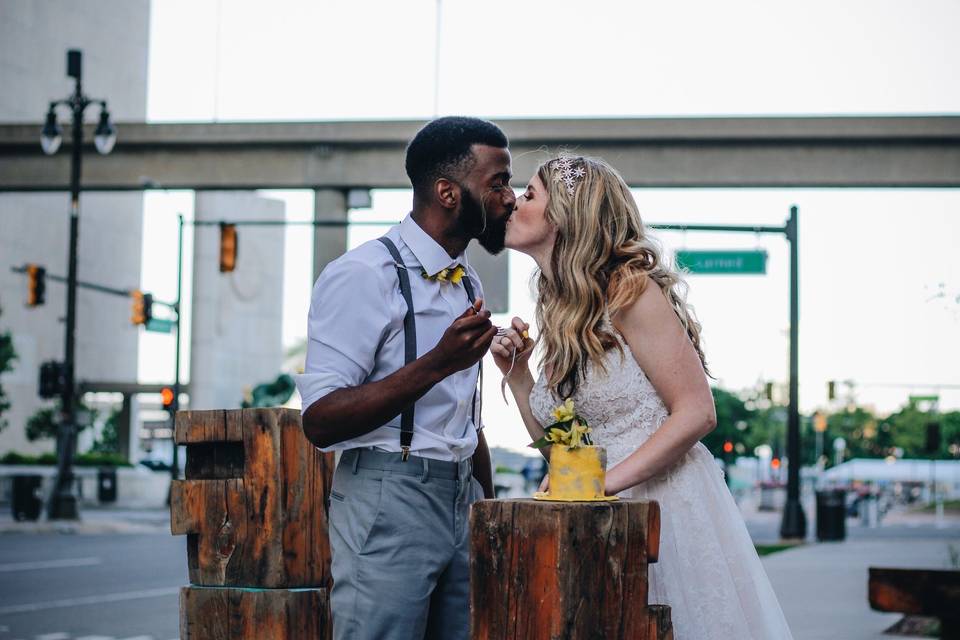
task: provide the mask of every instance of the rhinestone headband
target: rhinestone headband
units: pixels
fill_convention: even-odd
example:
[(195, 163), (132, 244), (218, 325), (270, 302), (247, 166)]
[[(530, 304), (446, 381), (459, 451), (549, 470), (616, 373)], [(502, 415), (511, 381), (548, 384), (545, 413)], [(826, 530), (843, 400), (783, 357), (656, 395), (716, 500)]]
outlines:
[(569, 156), (561, 156), (550, 163), (553, 165), (554, 174), (553, 178), (554, 182), (562, 182), (564, 185), (569, 196), (573, 197), (576, 187), (585, 176), (586, 172), (582, 164), (582, 160)]

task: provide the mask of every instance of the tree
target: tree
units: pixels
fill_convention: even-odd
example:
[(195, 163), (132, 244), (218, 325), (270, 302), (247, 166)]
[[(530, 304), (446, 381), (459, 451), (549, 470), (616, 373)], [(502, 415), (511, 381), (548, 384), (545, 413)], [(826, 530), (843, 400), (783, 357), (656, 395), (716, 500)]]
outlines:
[[(13, 370), (13, 362), (18, 358), (14, 348), (12, 338), (9, 332), (4, 332), (0, 334), (0, 376)], [(0, 387), (0, 432), (8, 425), (8, 421), (2, 417), (4, 412), (10, 409), (11, 404), (1, 384)], [(0, 315), (2, 315), (2, 309), (0, 309)]]
[(724, 443), (729, 441), (735, 446), (739, 444), (744, 445), (739, 449), (744, 449), (747, 436), (747, 429), (738, 428), (745, 423), (749, 427), (750, 420), (753, 418), (754, 412), (746, 407), (745, 402), (736, 395), (720, 388), (714, 387), (712, 391), (716, 410), (717, 426), (713, 431), (703, 438), (702, 442), (711, 452), (714, 456), (726, 459), (723, 449)]
[(118, 426), (121, 409), (114, 409), (105, 421), (99, 437), (94, 443), (90, 451), (98, 453), (119, 453), (120, 449), (119, 432)]
[[(25, 430), (27, 439), (32, 442), (43, 439), (55, 439), (58, 434), (59, 425), (57, 419), (60, 413), (60, 405), (59, 400), (52, 405), (38, 409), (27, 421)], [(82, 399), (78, 399), (76, 405), (78, 419), (85, 414), (89, 416), (89, 420), (79, 420), (76, 429), (77, 433), (88, 427), (95, 420), (96, 412), (92, 411), (83, 403)]]

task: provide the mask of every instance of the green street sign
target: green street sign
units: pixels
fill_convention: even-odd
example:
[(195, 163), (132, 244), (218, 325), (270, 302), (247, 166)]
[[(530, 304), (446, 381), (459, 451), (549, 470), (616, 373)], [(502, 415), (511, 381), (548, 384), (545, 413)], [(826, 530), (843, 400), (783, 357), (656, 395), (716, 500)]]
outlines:
[(675, 257), (678, 267), (688, 269), (691, 273), (708, 274), (766, 274), (767, 251), (757, 250), (740, 251), (736, 250), (718, 250), (708, 251), (678, 250)]
[(151, 318), (146, 326), (146, 330), (148, 331), (160, 333), (172, 333), (175, 324), (173, 320), (163, 319)]
[(939, 395), (909, 395), (908, 397), (909, 401), (913, 403), (922, 402), (939, 402)]

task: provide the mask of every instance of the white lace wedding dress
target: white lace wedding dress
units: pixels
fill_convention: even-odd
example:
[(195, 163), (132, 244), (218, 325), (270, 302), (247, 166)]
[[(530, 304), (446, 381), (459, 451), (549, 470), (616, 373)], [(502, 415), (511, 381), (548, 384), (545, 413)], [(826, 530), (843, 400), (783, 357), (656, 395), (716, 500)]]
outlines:
[[(699, 442), (665, 473), (621, 493), (621, 497), (657, 501), (661, 509), (660, 553), (658, 562), (649, 566), (649, 603), (670, 605), (675, 640), (792, 640), (792, 635), (738, 509), (724, 481), (723, 474), (707, 448)], [(619, 333), (614, 329), (625, 357), (615, 348), (606, 353), (607, 374), (588, 366), (587, 374), (573, 398), (577, 412), (591, 424), (593, 443), (606, 448), (609, 469), (630, 455), (660, 427), (669, 413)], [(531, 392), (530, 405), (536, 419), (545, 425), (551, 422), (550, 412), (561, 400), (547, 390), (542, 373)]]

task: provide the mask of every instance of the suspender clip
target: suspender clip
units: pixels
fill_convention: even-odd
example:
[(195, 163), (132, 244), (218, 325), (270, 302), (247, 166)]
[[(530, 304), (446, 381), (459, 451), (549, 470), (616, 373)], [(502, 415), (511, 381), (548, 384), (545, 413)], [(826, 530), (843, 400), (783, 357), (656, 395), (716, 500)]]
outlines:
[(410, 452), (410, 447), (408, 446), (401, 446), (401, 461), (405, 462), (408, 461), (409, 456)]

